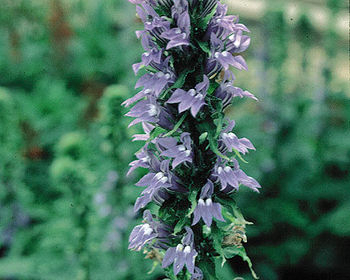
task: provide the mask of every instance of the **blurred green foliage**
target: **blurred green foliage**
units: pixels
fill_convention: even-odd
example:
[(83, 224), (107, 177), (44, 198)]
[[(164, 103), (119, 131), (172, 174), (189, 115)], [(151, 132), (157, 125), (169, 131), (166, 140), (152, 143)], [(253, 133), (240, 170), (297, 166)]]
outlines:
[[(152, 268), (152, 260), (145, 260), (143, 255), (126, 250), (129, 231), (140, 219), (131, 209), (139, 190), (133, 186), (142, 171), (126, 179), (127, 166), (140, 144), (131, 141), (131, 134), (138, 132), (136, 127), (127, 131), (128, 118), (122, 117), (125, 111), (120, 104), (134, 93), (132, 87), (135, 81), (130, 65), (140, 58), (141, 48), (133, 33), (139, 28), (133, 6), (122, 0), (76, 1), (54, 0), (42, 1), (4, 0), (0, 6), (0, 166), (0, 279), (161, 279), (161, 270), (157, 266), (153, 274), (147, 274)], [(252, 45), (246, 56), (251, 72), (237, 74), (237, 83), (257, 95), (261, 101), (257, 103), (237, 100), (228, 114), (237, 121), (238, 134), (247, 135), (258, 150), (245, 158), (250, 162), (243, 168), (260, 180), (263, 188), (259, 196), (242, 190), (238, 196), (239, 204), (248, 219), (256, 224), (248, 228), (247, 250), (261, 279), (348, 279), (349, 271), (346, 246), (350, 246), (350, 128), (350, 104), (348, 84), (338, 76), (336, 71), (344, 43), (336, 31), (335, 20), (340, 10), (336, 0), (328, 0), (329, 24), (324, 32), (317, 31), (306, 10), (290, 25), (283, 5), (271, 5), (262, 20), (257, 22), (241, 19), (252, 29)], [(219, 269), (219, 279), (232, 279), (236, 273), (249, 279), (247, 266), (234, 258), (230, 263)]]

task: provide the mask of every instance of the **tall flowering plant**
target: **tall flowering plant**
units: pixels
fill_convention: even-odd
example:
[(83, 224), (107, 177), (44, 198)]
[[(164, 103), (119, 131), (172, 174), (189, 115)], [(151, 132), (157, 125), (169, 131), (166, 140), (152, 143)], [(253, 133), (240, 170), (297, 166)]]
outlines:
[(133, 65), (135, 74), (142, 73), (135, 87), (141, 89), (135, 96), (125, 101), (124, 106), (133, 106), (126, 115), (135, 118), (129, 126), (142, 123), (144, 134), (135, 135), (133, 139), (145, 141), (144, 147), (136, 154), (137, 159), (130, 163), (131, 167), (129, 173), (139, 167), (146, 168), (150, 171), (135, 185), (145, 188), (135, 203), (134, 210), (138, 211), (147, 208), (143, 213), (143, 223), (135, 227), (131, 233), (129, 249), (138, 250), (145, 249), (149, 256), (161, 262), (169, 278), (174, 279), (216, 279), (215, 260), (221, 259), (222, 266), (228, 258), (239, 255), (252, 266), (242, 245), (242, 241), (246, 242), (245, 227), (247, 223), (236, 206), (233, 196), (242, 184), (258, 193), (259, 183), (240, 168), (239, 161), (244, 161), (241, 155), (255, 148), (247, 138), (239, 138), (234, 132), (235, 121), (225, 118), (224, 110), (235, 97), (246, 97), (256, 99), (253, 94), (234, 86), (235, 77), (229, 68), (231, 66), (240, 70), (247, 70), (247, 65), (240, 53), (246, 50), (250, 43), (250, 39), (245, 33), (250, 31), (243, 25), (238, 22), (238, 17), (227, 14), (227, 6), (216, 0), (128, 0), (135, 4), (138, 16), (144, 24), (144, 30), (136, 32), (145, 50), (141, 62)]

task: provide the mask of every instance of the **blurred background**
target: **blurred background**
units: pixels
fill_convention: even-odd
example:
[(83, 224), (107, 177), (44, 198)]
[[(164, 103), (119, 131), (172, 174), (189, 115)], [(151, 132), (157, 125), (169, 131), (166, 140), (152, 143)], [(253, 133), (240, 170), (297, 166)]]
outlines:
[[(127, 240), (132, 227), (141, 221), (141, 216), (133, 214), (132, 205), (141, 190), (133, 185), (145, 170), (139, 170), (130, 178), (124, 177), (128, 164), (142, 144), (131, 141), (131, 136), (141, 128), (126, 129), (129, 120), (119, 103), (135, 93), (133, 86), (136, 80), (130, 66), (139, 60), (142, 51), (133, 31), (143, 28), (135, 16), (135, 7), (125, 0), (0, 0), (0, 279), (76, 279), (80, 280), (111, 279), (163, 279), (162, 270), (141, 253), (127, 251)], [(254, 222), (248, 229), (247, 250), (261, 279), (273, 280), (302, 279), (350, 279), (350, 122), (348, 3), (340, 0), (226, 0), (232, 14), (238, 14), (251, 31), (252, 43), (245, 55), (249, 68), (248, 72), (236, 72), (237, 85), (254, 93), (260, 101), (236, 100), (226, 114), (237, 121), (237, 135), (250, 138), (257, 150), (246, 157), (250, 164), (241, 163), (244, 170), (259, 180), (263, 188), (259, 195), (241, 188), (237, 200), (247, 220)], [(238, 276), (251, 279), (247, 265), (238, 258), (234, 258), (222, 268), (218, 267), (219, 279), (228, 280)]]

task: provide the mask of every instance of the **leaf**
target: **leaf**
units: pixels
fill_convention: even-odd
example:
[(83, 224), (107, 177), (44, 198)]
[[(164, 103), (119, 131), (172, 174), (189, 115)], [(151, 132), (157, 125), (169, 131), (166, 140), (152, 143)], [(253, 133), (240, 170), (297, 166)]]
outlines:
[(151, 131), (150, 136), (147, 140), (146, 143), (148, 143), (155, 139), (157, 137), (161, 134), (166, 132), (168, 131), (164, 129), (158, 126), (159, 127), (156, 127)]
[[(242, 225), (253, 224), (252, 222), (249, 222), (245, 220), (240, 210), (237, 206), (236, 203), (233, 198), (229, 197), (228, 197), (225, 199), (220, 197), (216, 197), (216, 200), (222, 204), (224, 206), (226, 206), (222, 209), (224, 210), (223, 213), (229, 220), (238, 225)], [(227, 212), (224, 211), (230, 209), (231, 211), (231, 213)], [(232, 214), (233, 216), (230, 215)]]
[(159, 218), (169, 223), (170, 224), (174, 224), (177, 219), (174, 207), (173, 207), (174, 205), (173, 204), (168, 202), (169, 201), (165, 201), (160, 208), (159, 207), (158, 214)]
[(180, 88), (184, 85), (186, 78), (188, 74), (193, 72), (196, 70), (194, 69), (190, 69), (192, 70), (187, 70), (180, 74), (178, 78), (177, 79), (177, 80), (172, 87), (173, 88)]
[(175, 235), (180, 232), (189, 221), (188, 217), (187, 216), (185, 217), (180, 219), (177, 223), (174, 228), (174, 233)]
[(239, 159), (245, 163), (249, 163), (247, 161), (243, 159), (242, 155), (235, 149), (233, 149), (233, 150)]
[(200, 146), (207, 138), (208, 134), (209, 133), (205, 132), (201, 134), (199, 138), (199, 142)]
[(198, 41), (197, 41), (200, 48), (205, 52), (210, 55), (211, 54), (211, 50), (210, 50), (208, 42)]
[(208, 259), (201, 260), (198, 264), (199, 267), (202, 271), (204, 275), (204, 279), (213, 280), (219, 280), (216, 276), (215, 266), (215, 262), (212, 258), (208, 258)]
[(209, 14), (200, 20), (199, 25), (204, 31), (206, 29), (209, 22), (214, 15), (215, 14), (217, 5), (215, 5)]
[(241, 224), (254, 224), (251, 222), (249, 222), (245, 220), (240, 210), (237, 206), (233, 207), (232, 207), (234, 214), (238, 220)]
[(147, 272), (148, 275), (153, 273), (159, 263), (158, 261), (154, 261), (152, 266), (151, 270)]
[(245, 262), (247, 262), (250, 269), (252, 275), (254, 279), (259, 279), (256, 274), (252, 267), (252, 263), (250, 259), (247, 255), (245, 250), (244, 247), (228, 247), (224, 248), (224, 254), (225, 258), (229, 259), (237, 255), (241, 257)]
[(197, 190), (193, 190), (190, 195), (189, 198), (190, 203), (191, 201), (191, 208), (188, 214), (187, 213), (187, 217), (190, 217), (194, 211), (197, 205), (197, 201), (196, 196), (197, 198), (197, 192), (198, 192)]
[(187, 70), (180, 74), (177, 78), (176, 82), (170, 87), (162, 93), (159, 99), (164, 99), (169, 92), (173, 89), (180, 88), (184, 85), (186, 78), (188, 74), (193, 72), (196, 70), (194, 69), (190, 69), (192, 70)]
[(174, 274), (173, 270), (170, 265), (169, 267), (165, 268), (167, 278), (168, 277), (170, 277), (165, 279), (172, 280), (176, 280), (178, 279)]
[(224, 252), (222, 247), (223, 233), (217, 226), (213, 225), (211, 228), (211, 232), (213, 241), (213, 246), (216, 251), (220, 256), (222, 259), (221, 267), (222, 266), (223, 266), (226, 261), (226, 259), (224, 255)]
[(187, 116), (188, 114), (188, 112), (185, 112), (180, 119), (175, 125), (173, 129), (164, 135), (164, 137), (166, 137), (170, 136), (175, 132), (176, 132), (183, 122)]
[(220, 157), (228, 161), (230, 161), (230, 157), (229, 159), (225, 154), (224, 156), (218, 149), (217, 144), (217, 140), (212, 136), (210, 132), (208, 134), (208, 138), (211, 150)]
[(214, 137), (217, 138), (218, 138), (222, 130), (223, 122), (224, 118), (224, 114), (219, 114), (219, 118), (217, 120), (217, 127), (216, 132)]
[(212, 82), (211, 81), (210, 86), (208, 90), (208, 94), (211, 95), (220, 85), (220, 84), (216, 82)]

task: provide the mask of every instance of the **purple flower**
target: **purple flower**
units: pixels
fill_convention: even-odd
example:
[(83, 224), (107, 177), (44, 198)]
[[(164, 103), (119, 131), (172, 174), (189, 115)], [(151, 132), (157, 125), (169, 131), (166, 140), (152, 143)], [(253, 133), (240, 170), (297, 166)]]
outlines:
[(232, 152), (233, 150), (234, 149), (243, 154), (247, 153), (249, 148), (250, 149), (255, 150), (255, 148), (250, 141), (246, 138), (240, 138), (240, 139), (232, 132), (231, 132), (233, 128), (235, 125), (235, 121), (232, 120), (222, 132), (220, 136), (220, 144), (224, 146), (229, 152)]
[(177, 27), (173, 28), (162, 33), (161, 36), (169, 41), (167, 45), (166, 49), (168, 49), (179, 46), (185, 45), (189, 45), (190, 25), (190, 18), (188, 12), (188, 8), (187, 1), (181, 0), (174, 0), (174, 5), (172, 8), (172, 16), (177, 23)]
[(169, 169), (169, 160), (163, 160), (160, 164), (156, 162), (150, 167), (151, 171), (140, 179), (136, 184), (136, 186), (145, 186), (146, 188), (141, 194), (141, 196), (137, 200), (134, 207), (135, 212), (144, 207), (152, 200), (159, 204), (163, 204), (164, 200), (168, 198), (168, 191), (186, 192), (187, 190), (183, 188), (180, 184), (180, 179), (175, 176)]
[(190, 109), (193, 117), (195, 117), (201, 108), (206, 105), (205, 101), (205, 97), (207, 93), (209, 86), (209, 80), (207, 76), (203, 74), (203, 81), (195, 86), (195, 89), (191, 89), (185, 92), (183, 89), (176, 89), (172, 95), (166, 103), (170, 103), (171, 104), (175, 103), (179, 103), (178, 108), (179, 113), (181, 113), (189, 109)]
[(229, 66), (231, 65), (236, 68), (240, 70), (245, 69), (243, 70), (247, 70), (247, 66), (245, 61), (242, 56), (238, 55), (239, 56), (234, 56), (224, 48), (224, 43), (213, 33), (212, 33), (210, 38), (211, 46), (211, 55), (210, 59), (217, 61), (225, 70), (228, 70)]
[(189, 45), (189, 41), (188, 37), (189, 35), (185, 32), (184, 32), (179, 28), (174, 28), (167, 31), (166, 31), (161, 34), (163, 38), (165, 38), (170, 41), (167, 44), (166, 48), (167, 50), (172, 48), (185, 45), (185, 46)]
[(159, 64), (152, 64), (152, 67), (160, 71), (156, 73), (148, 73), (142, 76), (136, 83), (135, 88), (144, 87), (144, 90), (149, 92), (145, 93), (155, 96), (157, 98), (162, 91), (175, 82), (176, 77), (172, 69), (169, 65), (170, 56), (163, 61)]
[(251, 177), (246, 175), (239, 167), (238, 161), (233, 159), (234, 167), (227, 165), (219, 160), (214, 169), (212, 174), (214, 179), (221, 184), (221, 191), (228, 193), (232, 192), (234, 190), (238, 190), (240, 184), (244, 185), (248, 187), (257, 192), (259, 192), (258, 190), (261, 186), (255, 179)]
[(135, 227), (132, 231), (129, 238), (129, 249), (133, 249), (137, 251), (141, 250), (141, 248), (148, 244), (152, 241), (153, 242), (152, 246), (160, 248), (169, 248), (166, 244), (171, 233), (171, 228), (167, 225), (160, 221), (155, 221), (152, 216), (151, 212), (149, 210), (145, 210), (143, 214), (144, 223)]
[(145, 221), (143, 225), (139, 225), (134, 228), (131, 233), (129, 239), (129, 244), (128, 248), (131, 249), (135, 249), (133, 250), (139, 251), (148, 243), (157, 237), (157, 234), (151, 224), (153, 221), (152, 216), (149, 210), (145, 210), (143, 216)]
[(214, 54), (213, 58), (219, 63), (220, 63), (222, 67), (226, 70), (228, 70), (229, 66), (231, 65), (236, 68), (240, 70), (248, 70), (247, 65), (243, 57), (239, 55), (238, 56), (234, 56), (229, 52), (225, 50), (226, 51), (219, 52), (221, 51), (216, 51)]
[[(237, 35), (238, 31), (228, 38), (226, 46), (223, 40), (218, 37), (215, 32), (210, 33), (211, 55), (207, 62), (206, 70), (209, 76), (220, 71), (222, 66), (227, 72), (230, 65), (231, 65), (239, 70), (248, 70), (247, 65), (243, 57), (239, 55), (235, 56), (233, 54), (237, 52), (240, 52), (248, 48), (250, 42), (248, 36), (244, 36), (244, 41), (240, 40), (243, 38)], [(239, 43), (245, 43), (237, 47), (234, 45)]]
[(172, 168), (176, 168), (179, 164), (186, 162), (187, 162), (191, 163), (193, 154), (191, 145), (192, 143), (190, 136), (190, 134), (185, 132), (181, 134), (180, 138), (181, 144), (178, 145), (178, 141), (177, 139), (172, 137), (163, 138), (159, 138), (158, 137), (157, 142), (160, 147), (162, 151), (160, 156), (165, 156), (167, 157), (174, 158), (173, 162), (172, 163)]
[(149, 89), (143, 89), (143, 90), (139, 92), (132, 97), (126, 100), (121, 104), (126, 107), (127, 107), (143, 98), (148, 96), (152, 96), (152, 91)]
[(248, 32), (250, 31), (242, 24), (238, 24), (238, 17), (236, 16), (231, 15), (227, 16), (227, 5), (224, 5), (219, 2), (217, 4), (217, 8), (216, 12), (214, 16), (211, 20), (208, 29), (207, 34), (214, 34), (219, 38), (224, 39), (231, 34), (237, 30), (242, 30)]
[(150, 191), (143, 191), (139, 197), (136, 200), (134, 207), (134, 212), (136, 212), (145, 207), (146, 205), (152, 201), (153, 201), (157, 204), (160, 205), (166, 200), (169, 198), (169, 194), (166, 190), (162, 188), (158, 188), (158, 189)]
[(249, 47), (250, 43), (250, 37), (245, 35), (242, 35), (243, 31), (241, 30), (237, 30), (236, 32), (228, 37), (228, 41), (226, 46), (226, 50), (233, 54), (234, 53), (240, 53), (244, 51)]
[(129, 127), (141, 122), (145, 122), (156, 123), (163, 127), (171, 130), (173, 126), (172, 117), (167, 110), (167, 109), (159, 104), (154, 97), (148, 97), (147, 99), (139, 101), (126, 115), (135, 118), (129, 125)]
[(166, 43), (166, 39), (162, 38), (161, 34), (166, 31), (170, 29), (170, 21), (169, 21), (164, 17), (160, 17), (155, 11), (152, 6), (144, 2), (142, 5), (142, 8), (139, 6), (136, 7), (137, 13), (139, 17), (140, 17), (144, 24), (145, 30), (141, 31), (136, 31), (137, 38), (149, 35), (150, 35), (154, 38), (159, 42), (165, 45)]
[(133, 4), (140, 4), (145, 0), (127, 0)]
[(137, 160), (132, 161), (129, 165), (131, 166), (127, 174), (127, 176), (131, 174), (135, 169), (139, 167), (146, 168), (150, 168), (154, 167), (157, 168), (160, 164), (159, 160), (158, 159), (152, 152), (148, 150), (148, 145), (145, 145), (140, 152), (136, 154)]
[(146, 134), (135, 134), (131, 137), (133, 137), (132, 141), (147, 141), (149, 139), (151, 131), (154, 129), (154, 125), (150, 124), (146, 122), (142, 122), (142, 126), (145, 133)]
[(134, 64), (133, 67), (134, 73), (137, 74), (139, 70), (142, 66), (147, 66), (153, 63), (159, 64), (161, 63), (162, 51), (155, 48), (151, 49), (150, 48), (147, 52), (143, 53), (142, 57), (142, 61), (139, 63)]
[(208, 180), (206, 184), (203, 187), (201, 191), (200, 197), (198, 201), (197, 205), (193, 214), (194, 218), (192, 224), (193, 225), (197, 224), (201, 218), (202, 218), (205, 223), (208, 227), (210, 227), (212, 223), (213, 217), (220, 221), (225, 221), (221, 213), (221, 205), (212, 201), (212, 195), (214, 191), (214, 186), (212, 182), (213, 181)]
[(175, 276), (183, 269), (185, 265), (190, 273), (193, 274), (195, 267), (195, 259), (198, 254), (194, 247), (194, 241), (193, 232), (191, 228), (185, 226), (186, 233), (181, 242), (176, 247), (172, 247), (168, 248), (165, 254), (162, 265), (163, 268), (167, 267), (173, 263), (173, 268)]
[(203, 280), (203, 273), (200, 268), (196, 267), (194, 268), (194, 272), (191, 276), (191, 280)]
[(161, 107), (159, 105), (153, 97), (149, 97), (148, 99), (138, 102), (126, 115), (126, 116), (135, 117), (135, 121), (134, 119), (129, 125), (129, 127), (136, 124), (140, 122), (150, 122), (155, 123), (158, 121), (158, 117), (161, 111)]
[[(136, 186), (146, 186), (147, 188), (141, 194), (147, 198), (146, 200), (136, 201), (135, 207), (135, 211), (142, 207), (146, 206), (153, 198), (162, 198), (162, 196), (158, 197), (157, 195), (161, 189), (170, 189), (172, 186), (171, 182), (172, 180), (172, 175), (169, 170), (169, 160), (163, 160), (159, 166), (155, 166), (155, 170), (150, 172), (141, 178), (136, 184)], [(140, 206), (139, 203), (142, 201), (143, 202)]]
[(229, 82), (224, 82), (217, 88), (215, 92), (215, 96), (221, 99), (222, 99), (224, 108), (231, 104), (231, 100), (235, 97), (239, 97), (241, 98), (246, 97), (251, 98), (255, 100), (257, 100), (257, 99), (254, 95), (247, 91), (243, 91), (241, 88), (233, 86), (233, 82), (231, 81), (227, 81)]

